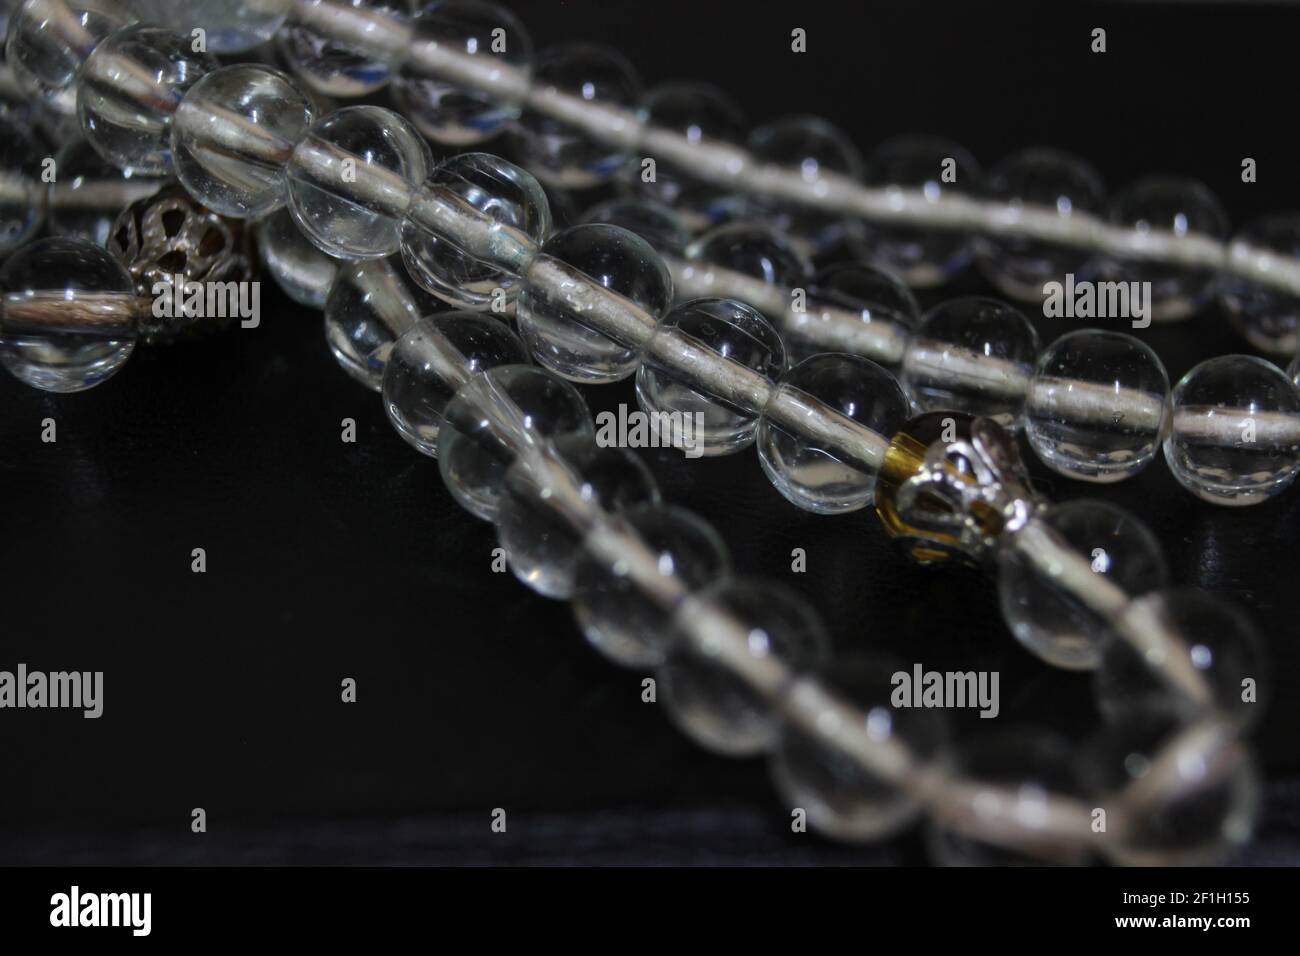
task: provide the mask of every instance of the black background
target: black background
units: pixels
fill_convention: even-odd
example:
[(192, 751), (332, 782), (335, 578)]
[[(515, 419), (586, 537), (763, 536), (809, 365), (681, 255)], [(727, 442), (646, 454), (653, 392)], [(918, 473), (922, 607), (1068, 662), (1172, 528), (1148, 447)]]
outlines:
[[(51, 397), (0, 377), (0, 666), (105, 671), (105, 716), (85, 721), (75, 712), (6, 711), (0, 718), (0, 862), (923, 862), (917, 831), (881, 847), (844, 848), (793, 833), (759, 761), (729, 762), (698, 751), (639, 695), (642, 675), (607, 666), (577, 635), (568, 610), (489, 570), (493, 533), (450, 502), (433, 462), (413, 453), (387, 424), (380, 402), (337, 368), (324, 345), (319, 315), (291, 304), (265, 281), (262, 327), (172, 349), (140, 349), (116, 379), (86, 394)], [(956, 139), (986, 165), (1022, 146), (1053, 145), (1088, 157), (1112, 188), (1153, 171), (1200, 177), (1222, 199), (1235, 223), (1297, 206), (1293, 101), (1300, 10), (1250, 7), (825, 3), (589, 2), (512, 4), (540, 46), (573, 39), (611, 44), (631, 59), (647, 84), (687, 77), (721, 84), (757, 122), (792, 112), (818, 113), (842, 127), (864, 152), (895, 133), (928, 132)], [(1081, 742), (1096, 723), (1087, 678), (1050, 670), (1019, 648), (1001, 622), (990, 580), (973, 571), (921, 571), (894, 552), (871, 513), (823, 519), (796, 511), (767, 484), (750, 450), (727, 459), (694, 461), (646, 452), (668, 499), (702, 513), (722, 531), (741, 571), (781, 577), (822, 609), (839, 647), (875, 643), (933, 669), (995, 669), (1002, 673), (1002, 723), (1044, 723)], [(1098, 491), (1033, 468), (1042, 490), (1059, 499), (1097, 495), (1142, 515), (1166, 547), (1175, 583), (1217, 592), (1249, 609), (1274, 662), (1273, 704), (1254, 737), (1270, 787), (1266, 818), (1245, 862), (1297, 861), (1296, 568), (1300, 490), (1258, 507), (1229, 511), (1194, 500), (1156, 463), (1135, 481)], [(1143, 331), (1175, 379), (1204, 357), (1248, 350), (1213, 308), (1192, 321)], [(585, 389), (593, 411), (632, 401), (630, 386)], [(986, 286), (973, 274), (922, 303)], [(488, 833), (492, 807), (511, 812), (507, 836)], [(1108, 53), (1088, 52), (1092, 27), (1108, 29)], [(791, 548), (808, 550), (808, 574), (789, 573)], [(358, 680), (359, 703), (339, 702), (342, 678)], [(790, 53), (790, 29), (808, 30), (808, 53)], [(208, 833), (190, 833), (191, 808), (207, 809)], [(40, 421), (58, 420), (58, 444), (40, 443)], [(1259, 182), (1240, 182), (1242, 157), (1258, 160)], [(189, 572), (193, 547), (207, 549), (207, 574)], [(343, 417), (359, 423), (356, 445), (339, 441)], [(1045, 343), (1068, 326), (1042, 321)], [(986, 733), (988, 721), (968, 720), (963, 733)]]

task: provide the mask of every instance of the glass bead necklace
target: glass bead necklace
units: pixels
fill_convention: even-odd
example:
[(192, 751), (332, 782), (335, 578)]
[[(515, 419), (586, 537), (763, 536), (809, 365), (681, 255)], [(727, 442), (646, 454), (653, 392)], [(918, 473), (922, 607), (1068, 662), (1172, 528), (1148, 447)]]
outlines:
[[(408, 442), (435, 457), (455, 500), (498, 526), (516, 576), (546, 595), (571, 598), (588, 641), (618, 663), (657, 667), (670, 714), (696, 741), (734, 756), (773, 752), (773, 774), (784, 793), (816, 808), (809, 821), (831, 835), (855, 839), (883, 837), (925, 810), (937, 824), (933, 844), (940, 860), (967, 859), (999, 851), (1077, 861), (1096, 848), (1119, 862), (1204, 859), (1246, 839), (1254, 813), (1255, 775), (1239, 736), (1256, 709), (1239, 696), (1240, 676), (1259, 674), (1248, 624), (1203, 596), (1150, 591), (1164, 561), (1136, 519), (1096, 502), (1046, 507), (1028, 490), (1013, 442), (984, 407), (956, 408), (956, 375), (940, 409), (908, 420), (906, 399), (886, 369), (855, 355), (816, 355), (788, 370), (782, 337), (758, 310), (729, 298), (695, 298), (670, 311), (672, 274), (648, 242), (614, 225), (588, 224), (551, 236), (546, 198), (529, 172), (485, 154), (458, 155), (432, 169), (427, 146), (401, 116), (375, 107), (346, 107), (313, 122), (310, 102), (278, 71), (250, 64), (214, 69), (167, 30), (131, 25), (96, 39), (88, 16), (44, 20), (81, 60), (76, 102), (95, 149), (126, 165), (170, 153), (187, 191), (220, 213), (265, 215), (286, 197), (295, 223), (318, 248), (365, 260), (336, 289), (355, 283), (376, 313), (409, 317), (389, 349), (380, 383), (390, 417)], [(660, 503), (648, 471), (625, 452), (596, 448), (586, 403), (565, 379), (632, 373), (646, 408), (699, 411), (709, 451), (733, 451), (758, 439), (764, 468), (785, 497), (819, 511), (874, 505), (887, 530), (922, 564), (961, 558), (997, 565), (1008, 620), (1021, 643), (1058, 666), (1097, 670), (1099, 706), (1150, 758), (1139, 780), (1099, 774), (1115, 825), (1099, 837), (1091, 808), (1067, 792), (1024, 787), (1007, 761), (1031, 755), (1037, 773), (1064, 781), (1070, 768), (1044, 746), (953, 751), (888, 704), (889, 670), (873, 661), (853, 693), (824, 675), (825, 633), (815, 613), (781, 587), (732, 577), (717, 535), (700, 519)], [(120, 365), (148, 304), (118, 260), (88, 242), (54, 238), (25, 246), (0, 269), (5, 364), (37, 368), (52, 350), (87, 349), (70, 363), (85, 384)], [(497, 321), (472, 311), (422, 318), (390, 256), (400, 249), (411, 279), (445, 301), (482, 308), (496, 289), (514, 288), (522, 340)], [(376, 11), (360, 4), (299, 3), (297, 30), (354, 16), (353, 27), (372, 22)], [(9, 29), (10, 58), (34, 8), (67, 12), (59, 0), (28, 0)], [(867, 398), (856, 418), (832, 397), (845, 392)], [(418, 50), (408, 36), (393, 50)]]

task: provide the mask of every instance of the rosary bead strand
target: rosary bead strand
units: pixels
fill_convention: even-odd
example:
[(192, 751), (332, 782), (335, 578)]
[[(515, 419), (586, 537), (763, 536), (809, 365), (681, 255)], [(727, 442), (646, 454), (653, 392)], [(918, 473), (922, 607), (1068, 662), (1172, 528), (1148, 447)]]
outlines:
[[(402, 52), (410, 32), (403, 18), (377, 12), (363, 14), (366, 38), (385, 35), (384, 48), (416, 75), (431, 76), (502, 102), (523, 102), (526, 107), (574, 128), (586, 136), (627, 152), (641, 152), (691, 171), (691, 176), (732, 192), (746, 193), (840, 217), (851, 216), (872, 222), (1027, 239), (1109, 255), (1120, 260), (1146, 261), (1237, 276), (1263, 287), (1300, 297), (1300, 261), (1244, 242), (1234, 246), (1215, 237), (1156, 230), (1141, 231), (1110, 223), (1084, 211), (1064, 217), (1055, 210), (946, 193), (935, 199), (918, 192), (864, 185), (855, 179), (828, 170), (810, 181), (798, 171), (758, 161), (744, 148), (723, 142), (689, 137), (670, 129), (645, 124), (636, 111), (625, 107), (590, 101), (551, 86), (535, 87), (529, 70), (476, 50), (469, 54), (447, 42), (417, 38)], [(345, 44), (357, 42), (357, 25), (348, 4), (295, 0), (294, 13), (325, 35)], [(513, 18), (492, 4), (464, 3), (462, 9), (496, 13), (501, 22), (513, 24)]]
[[(493, 185), (510, 179), (521, 192), (518, 208), (545, 208), (526, 174), (490, 158), (460, 157), (440, 166), (423, 186), (430, 158), (418, 135), (394, 114), (371, 107), (347, 107), (322, 119), (292, 148), (286, 173), (276, 166), (311, 116), (304, 98), (292, 123), (272, 136), (240, 137), (247, 116), (222, 105), (238, 96), (239, 86), (261, 83), (284, 94), (287, 80), (266, 68), (237, 67), (205, 75), (206, 63), (196, 60), (160, 85), (152, 78), (147, 90), (104, 90), (104, 97), (148, 100), (151, 112), (145, 140), (126, 147), (129, 152), (156, 155), (159, 141), (170, 138), (177, 156), (192, 156), (195, 149), (222, 150), (224, 180), (200, 169), (183, 178), (206, 199), (234, 212), (274, 203), (280, 181), (287, 181), (291, 211), (313, 240), (335, 254), (370, 256), (391, 254), (399, 246), (422, 282), (444, 296), (464, 283), (440, 258), (447, 244), (468, 261), (493, 264), (492, 280), (524, 275), (550, 225), (543, 213), (522, 229), (473, 205), (459, 184), (485, 174)], [(991, 391), (1006, 425), (1016, 426), (1027, 385), (1026, 354), (1009, 366), (985, 347), (979, 356), (967, 353), (960, 341), (945, 341), (940, 352), (928, 347), (930, 328), (940, 320), (934, 312), (903, 351), (904, 377), (919, 407), (928, 408), (920, 382), (934, 383), (938, 405), (951, 406), (960, 387), (981, 412)], [(738, 409), (735, 426), (714, 450), (719, 452), (745, 443), (753, 433), (752, 420), (762, 412), (784, 359), (774, 364), (770, 381), (731, 362), (724, 377), (710, 383), (692, 365), (691, 343), (667, 325), (647, 342), (615, 324), (624, 320), (646, 324), (644, 315), (619, 316), (619, 304), (606, 302), (592, 309), (581, 303), (582, 324), (632, 350), (646, 348), (648, 357), (669, 375), (684, 375), (679, 387), (716, 396)], [(1173, 453), (1215, 432), (1218, 445), (1230, 447), (1240, 439), (1230, 420), (1220, 415), (1201, 415), (1193, 429), (1179, 429), (1175, 417), (1174, 446), (1167, 454), (1184, 484), (1208, 499), (1240, 504), (1260, 500), (1288, 484), (1298, 469), (1300, 444), (1288, 441), (1288, 425), (1265, 429), (1269, 453), (1278, 462), (1262, 481), (1221, 476), (1222, 466), (1198, 465), (1198, 455)], [(122, 51), (140, 43), (172, 50), (178, 40), (154, 28), (130, 27), (95, 48), (88, 62), (129, 63)], [(1089, 423), (1089, 390), (1070, 387), (1052, 391), (1051, 413)], [(1151, 397), (1141, 392), (1132, 398), (1122, 389), (1115, 399), (1129, 425), (1151, 432)], [(375, 134), (387, 136), (392, 147), (382, 155), (357, 156), (350, 143)], [(843, 435), (846, 425), (803, 412), (809, 430), (821, 436)], [(642, 398), (655, 404), (665, 382), (652, 373), (642, 373)], [(540, 269), (533, 281), (560, 302), (564, 293), (545, 287), (550, 274)], [(1092, 461), (1067, 470), (1087, 476)], [(856, 330), (874, 325), (846, 317)], [(180, 108), (181, 122), (173, 123), (169, 111)], [(1130, 468), (1119, 468), (1104, 477), (1124, 476)], [(771, 413), (778, 422), (783, 412), (779, 402)], [(874, 461), (872, 454), (856, 454), (857, 461)], [(1284, 417), (1292, 411), (1284, 406), (1272, 411)], [(1208, 458), (1223, 457), (1211, 445)], [(1077, 416), (1069, 406), (1084, 406)]]

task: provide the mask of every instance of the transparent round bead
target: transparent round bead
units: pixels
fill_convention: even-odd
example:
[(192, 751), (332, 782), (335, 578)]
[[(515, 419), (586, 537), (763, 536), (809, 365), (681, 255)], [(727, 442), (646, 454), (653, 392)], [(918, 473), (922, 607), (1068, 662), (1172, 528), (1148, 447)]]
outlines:
[(446, 407), (461, 384), (464, 371), (474, 374), (503, 365), (527, 364), (527, 351), (517, 335), (498, 319), (471, 312), (449, 312), (420, 319), (393, 344), (385, 364), (382, 379), (382, 395), (387, 416), (403, 439), (423, 454), (436, 458), (439, 431)]
[[(657, 321), (672, 304), (672, 279), (660, 256), (642, 239), (616, 226), (592, 224), (571, 227), (550, 237), (525, 274), (516, 309), (517, 327), (535, 361), (569, 379), (585, 382), (613, 382), (631, 375), (639, 361), (639, 348), (629, 338), (618, 342), (594, 327), (585, 316), (599, 300), (586, 294), (574, 295), (572, 276), (576, 273), (640, 308), (653, 321)], [(557, 268), (562, 270), (562, 278), (555, 279)]]
[[(498, 532), (511, 572), (524, 584), (544, 596), (567, 600), (573, 595), (577, 570), (584, 553), (583, 538), (561, 514), (550, 499), (553, 493), (552, 483), (516, 462), (508, 472), (498, 515)], [(584, 502), (591, 502), (607, 512), (622, 512), (641, 505), (659, 505), (660, 495), (649, 469), (634, 453), (620, 448), (595, 446), (582, 437), (557, 443), (563, 465)]]
[[(55, 180), (49, 184), (47, 205), (50, 231), (61, 236), (82, 238), (101, 246), (106, 244), (118, 217), (126, 206), (153, 195), (169, 181), (166, 177), (123, 169), (105, 160), (82, 138), (64, 145), (55, 158)], [(0, 152), (13, 141), (8, 134), (5, 122), (0, 118)]]
[(907, 338), (920, 321), (919, 306), (907, 286), (893, 274), (859, 263), (849, 262), (830, 266), (818, 272), (808, 286), (804, 312), (791, 312), (784, 327), (792, 355), (802, 358), (825, 351), (840, 351), (868, 354), (881, 365), (895, 371), (901, 363)]
[(1298, 389), (1300, 386), (1300, 354), (1298, 354), (1288, 367), (1287, 374)]
[(282, 291), (295, 302), (318, 310), (324, 308), (328, 294), (340, 267), (340, 261), (318, 249), (301, 231), (288, 209), (282, 207), (257, 224), (257, 242), (260, 262)]
[[(544, 182), (565, 189), (587, 189), (608, 181), (624, 167), (629, 155), (615, 146), (595, 140), (571, 125), (531, 110), (525, 112), (520, 122), (523, 163)], [(622, 55), (611, 49), (587, 44), (571, 44), (544, 50), (538, 57), (532, 86), (543, 95), (555, 92), (600, 105), (632, 109), (640, 95), (640, 83), (631, 65)]]
[(1017, 309), (997, 300), (977, 297), (965, 297), (944, 302), (927, 314), (906, 347), (900, 380), (918, 412), (952, 410), (990, 418), (1003, 427), (1014, 430), (1020, 427), (1022, 409), (1038, 350), (1037, 332)]
[(396, 340), (424, 316), (441, 310), (442, 306), (413, 283), (397, 256), (386, 259), (341, 263), (337, 276), (327, 295), (324, 307), (324, 327), (327, 342), (333, 355), (346, 372), (363, 385), (375, 391), (380, 391), (385, 364)]
[[(1088, 861), (1086, 846), (1090, 831), (1080, 834), (1053, 830), (1049, 825), (1051, 799), (1079, 800), (1085, 789), (1067, 744), (1054, 734), (1041, 730), (1009, 728), (959, 743), (945, 758), (954, 775), (967, 779), (970, 788), (943, 788), (927, 829), (927, 845), (934, 861), (944, 866), (1077, 865)], [(1006, 837), (996, 842), (989, 839), (980, 817), (995, 814)], [(961, 820), (969, 821), (974, 832), (960, 825)]]
[(5, 60), (21, 87), (34, 95), (42, 106), (60, 115), (70, 116), (76, 113), (76, 85), (77, 73), (89, 52), (107, 36), (135, 19), (128, 7), (116, 0), (27, 0), (11, 11), (5, 43)]
[[(1105, 205), (1104, 188), (1097, 173), (1085, 161), (1067, 153), (1047, 148), (1030, 148), (1007, 157), (990, 169), (983, 191), (989, 198), (1011, 206), (1021, 216), (1028, 212), (1058, 216), (1063, 225), (1078, 216), (1103, 216)], [(1039, 304), (1043, 299), (1045, 284), (1052, 281), (1064, 282), (1067, 273), (1084, 282), (1095, 273), (1094, 256), (1086, 248), (1007, 234), (981, 236), (976, 246), (982, 271), (989, 280), (1005, 294), (1018, 300)]]
[(696, 601), (686, 601), (672, 622), (675, 631), (658, 677), (660, 699), (674, 723), (701, 746), (726, 756), (750, 756), (774, 748), (781, 729), (781, 720), (762, 694), (724, 662), (739, 654), (754, 660), (748, 667), (756, 671), (776, 663), (796, 674), (819, 670), (829, 657), (829, 641), (819, 617), (808, 603), (781, 583), (745, 578), (720, 581), (699, 596), (701, 602), (719, 607), (740, 628), (724, 631), (694, 626), (712, 618), (700, 616)]
[[(1055, 555), (1041, 551), (1035, 542), (1019, 548), (1016, 539), (1005, 541), (998, 553), (998, 587), (1003, 616), (1016, 639), (1033, 654), (1055, 666), (1075, 670), (1089, 670), (1098, 667), (1104, 645), (1115, 635), (1109, 623), (1080, 600), (1061, 581), (1070, 569)], [(1153, 535), (1141, 522), (1123, 510), (1100, 500), (1082, 499), (1051, 506), (1039, 512), (1036, 524), (1050, 530), (1074, 557), (1087, 563), (1092, 573), (1131, 597), (1162, 588), (1167, 585), (1168, 573), (1163, 553)]]
[(304, 233), (321, 249), (339, 258), (369, 258), (386, 256), (398, 251), (401, 242), (402, 220), (410, 196), (390, 182), (394, 176), (412, 189), (426, 177), (432, 161), (430, 150), (417, 131), (398, 114), (374, 106), (353, 106), (336, 110), (317, 121), (295, 149), (288, 165), (288, 200), (291, 211)]
[(253, 64), (223, 67), (204, 77), (185, 94), (172, 122), (171, 145), (177, 176), (188, 192), (213, 211), (236, 218), (253, 218), (267, 214), (285, 202), (285, 162), (313, 121), (312, 103), (287, 76), (277, 70)]
[[(737, 275), (771, 287), (770, 293), (756, 290), (749, 298), (763, 300), (754, 304), (762, 306), (768, 319), (775, 324), (782, 322), (793, 302), (791, 289), (806, 288), (811, 272), (811, 265), (786, 239), (766, 226), (753, 223), (731, 223), (711, 230), (687, 248), (688, 267), (680, 278), (683, 288), (679, 294), (685, 297), (713, 291), (718, 273)], [(733, 286), (734, 282), (723, 280), (723, 288)]]
[[(743, 141), (748, 126), (743, 112), (721, 89), (705, 84), (675, 82), (661, 85), (650, 90), (642, 97), (639, 114), (643, 123), (684, 136), (694, 145), (736, 144)], [(700, 230), (716, 220), (715, 206), (729, 191), (692, 176), (690, 171), (668, 162), (656, 162), (654, 180), (647, 183), (645, 171), (638, 167), (635, 174), (624, 181), (635, 194), (660, 201), (676, 209), (692, 230)]]
[[(1228, 238), (1228, 219), (1218, 201), (1208, 189), (1194, 180), (1171, 178), (1150, 178), (1135, 184), (1114, 197), (1109, 206), (1109, 218), (1114, 225), (1133, 229), (1143, 235), (1173, 234), (1180, 236), (1201, 236), (1225, 242)], [(1151, 283), (1148, 303), (1150, 317), (1157, 321), (1170, 321), (1186, 318), (1207, 302), (1213, 293), (1216, 277), (1214, 270), (1136, 258), (1108, 260), (1104, 266), (1110, 281)]]
[[(498, 4), (476, 0), (440, 0), (416, 4), (411, 21), (414, 42), (457, 57), (472, 57), (473, 69), (496, 75), (518, 74), (522, 92), (530, 75), (533, 58), (532, 44), (525, 29), (510, 11)], [(504, 131), (521, 113), (521, 99), (513, 86), (509, 92), (488, 92), (470, 89), (451, 81), (424, 73), (417, 63), (408, 58), (394, 79), (392, 93), (398, 106), (430, 140), (459, 148), (481, 143)]]
[[(795, 115), (780, 118), (760, 125), (751, 132), (747, 145), (750, 153), (761, 162), (775, 165), (798, 175), (803, 182), (813, 187), (825, 182), (829, 175), (860, 180), (864, 169), (863, 161), (857, 149), (843, 132), (822, 118), (805, 115)], [(861, 238), (862, 228), (859, 222), (792, 203), (765, 198), (760, 201), (768, 212), (767, 220), (792, 242), (799, 251), (810, 258), (851, 236)]]
[[(1265, 705), (1270, 676), (1259, 635), (1249, 619), (1230, 604), (1206, 592), (1187, 589), (1155, 592), (1141, 597), (1130, 612), (1149, 641), (1141, 647), (1123, 639), (1106, 643), (1094, 680), (1094, 691), (1101, 714), (1114, 723), (1128, 723), (1144, 710), (1166, 710), (1190, 721), (1211, 709), (1243, 728), (1252, 725)], [(1163, 639), (1162, 634), (1175, 635), (1176, 640)]]
[(576, 619), (587, 641), (606, 658), (625, 667), (654, 667), (663, 661), (672, 632), (671, 613), (650, 597), (660, 579), (673, 579), (689, 591), (697, 591), (728, 575), (732, 564), (721, 538), (709, 524), (685, 509), (655, 504), (628, 508), (623, 517), (627, 528), (638, 537), (645, 549), (645, 561), (634, 560), (620, 549), (614, 559), (600, 557), (589, 549), (579, 558), (574, 574), (573, 602)]
[(4, 317), (25, 307), (40, 306), (55, 310), (72, 308), (80, 302), (102, 314), (113, 308), (127, 309), (135, 294), (132, 278), (109, 252), (82, 239), (48, 238), (31, 243), (8, 257), (0, 271), (0, 295), (4, 304), (0, 317), (0, 364), (26, 385), (48, 391), (65, 393), (85, 390), (108, 380), (130, 356), (135, 344), (134, 332), (122, 331), (117, 338), (74, 332), (34, 333), (18, 328)]
[(679, 416), (685, 430), (686, 415), (703, 455), (729, 454), (750, 444), (756, 431), (759, 411), (744, 407), (716, 394), (694, 360), (683, 370), (681, 363), (664, 361), (688, 348), (694, 354), (711, 354), (727, 376), (756, 374), (772, 385), (786, 370), (785, 349), (777, 332), (763, 316), (745, 304), (729, 299), (696, 299), (677, 306), (660, 321), (647, 345), (636, 379), (637, 400), (644, 412)]
[(188, 89), (218, 67), (218, 61), (208, 53), (194, 52), (191, 39), (157, 27), (134, 25), (118, 30), (95, 47), (82, 66), (77, 79), (77, 111), (86, 138), (105, 160), (146, 173), (168, 173), (172, 166), (170, 131), (175, 112)]
[(1166, 421), (1169, 384), (1162, 362), (1150, 347), (1130, 335), (1096, 329), (1086, 329), (1062, 335), (1042, 353), (1029, 387), (1024, 413), (1026, 435), (1035, 452), (1053, 470), (1067, 477), (1103, 483), (1123, 480), (1142, 470), (1157, 455)]
[(41, 180), (44, 151), (29, 128), (15, 119), (0, 113), (0, 172), (4, 177), (7, 186), (0, 196), (0, 254), (9, 253), (37, 234), (44, 219), (47, 191)]
[(456, 502), (476, 516), (495, 522), (507, 471), (521, 443), (549, 439), (558, 441), (570, 435), (594, 443), (594, 433), (588, 408), (574, 386), (543, 369), (525, 365), (508, 365), (486, 370), (461, 387), (445, 408), (439, 432), (437, 453), (441, 475)]
[(669, 207), (654, 200), (636, 197), (619, 197), (596, 204), (585, 212), (580, 222), (609, 224), (628, 230), (643, 239), (662, 255), (683, 258), (690, 239), (690, 233), (676, 212)]
[[(1234, 327), (1253, 347), (1274, 355), (1289, 356), (1300, 350), (1300, 297), (1282, 290), (1256, 283), (1232, 272), (1224, 272), (1217, 286), (1218, 299)], [(1229, 248), (1230, 258), (1235, 262), (1280, 260), (1293, 266), (1300, 260), (1300, 215), (1291, 213), (1266, 216), (1250, 224), (1233, 239)]]
[(1185, 488), (1204, 500), (1221, 505), (1251, 505), (1267, 499), (1285, 490), (1300, 470), (1300, 393), (1285, 373), (1263, 359), (1239, 354), (1212, 358), (1194, 367), (1178, 383), (1171, 396), (1172, 426), (1162, 445), (1171, 472)]
[[(457, 307), (482, 310), (492, 307), (500, 292), (510, 299), (518, 292), (519, 272), (551, 228), (550, 206), (539, 183), (528, 171), (484, 152), (455, 155), (433, 169), (402, 224), (401, 247), (404, 261), (416, 280), (433, 294)], [(471, 210), (488, 223), (493, 236), (499, 239), (490, 252), (444, 230), (442, 223), (449, 208), (462, 217)]]
[[(888, 776), (864, 768), (827, 740), (847, 729), (837, 720), (811, 730), (788, 723), (782, 728), (770, 766), (775, 785), (788, 806), (805, 810), (811, 828), (836, 840), (856, 842), (881, 840), (901, 831), (918, 818), (922, 808), (917, 799)], [(943, 712), (934, 709), (894, 707), (892, 702), (897, 686), (893, 675), (911, 669), (877, 652), (859, 650), (835, 659), (834, 667), (821, 681), (834, 694), (866, 715), (859, 726), (878, 747), (904, 747), (918, 763), (929, 764), (940, 760), (948, 735)], [(798, 686), (790, 692), (796, 700), (804, 690)]]
[[(378, 90), (388, 83), (409, 42), (410, 28), (407, 22), (407, 5), (399, 0), (306, 0), (303, 9), (277, 32), (281, 54), (293, 73), (314, 90), (325, 95), (347, 98), (359, 97)], [(329, 33), (318, 28), (314, 22), (325, 18), (338, 19), (343, 28)]]
[(1088, 747), (1081, 760), (1082, 772), (1095, 792), (1096, 805), (1107, 810), (1107, 831), (1097, 835), (1109, 859), (1125, 866), (1206, 866), (1218, 864), (1249, 840), (1260, 806), (1260, 788), (1256, 769), (1244, 744), (1229, 728), (1221, 725), (1190, 730), (1165, 711), (1135, 711), (1133, 720), (1106, 729)]
[(132, 0), (133, 6), (148, 21), (186, 35), (196, 28), (204, 29), (207, 48), (211, 53), (228, 54), (249, 51), (271, 39), (285, 22), (293, 0)]
[[(870, 505), (880, 464), (879, 451), (908, 419), (909, 406), (903, 391), (889, 372), (867, 359), (843, 353), (828, 353), (808, 358), (785, 373), (760, 417), (756, 444), (764, 473), (783, 496), (803, 509), (820, 514), (846, 513)], [(874, 447), (863, 447), (858, 440), (808, 434), (806, 424), (808, 408), (832, 412), (875, 433), (879, 441)]]
[[(885, 189), (901, 204), (905, 198), (917, 196), (928, 202), (937, 202), (945, 196), (974, 193), (982, 174), (973, 157), (961, 147), (945, 140), (928, 137), (904, 137), (888, 141), (877, 149), (868, 162), (868, 184)], [(972, 256), (972, 237), (964, 231), (879, 223), (868, 225), (866, 243), (873, 263), (897, 275), (913, 288), (929, 287), (941, 284), (965, 268)]]

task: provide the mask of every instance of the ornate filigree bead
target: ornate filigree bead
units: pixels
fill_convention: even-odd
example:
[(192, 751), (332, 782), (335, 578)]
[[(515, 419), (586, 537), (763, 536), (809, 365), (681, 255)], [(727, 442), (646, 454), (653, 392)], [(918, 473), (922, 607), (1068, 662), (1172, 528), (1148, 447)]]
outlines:
[[(108, 249), (126, 266), (136, 284), (137, 295), (149, 297), (174, 296), (172, 302), (183, 302), (185, 289), (175, 289), (178, 275), (182, 282), (219, 283), (248, 281), (254, 274), (255, 262), (250, 231), (242, 221), (221, 216), (194, 201), (179, 185), (171, 185), (151, 197), (133, 203), (118, 216), (108, 240)], [(140, 337), (149, 344), (166, 342), (228, 326), (238, 313), (228, 309), (226, 315), (187, 315), (177, 309), (144, 311), (139, 318)]]
[(891, 440), (875, 489), (876, 510), (887, 532), (901, 543), (908, 556), (924, 566), (957, 561), (978, 565), (992, 556), (999, 537), (1022, 527), (1038, 506), (1014, 441), (1006, 431), (990, 420), (947, 410), (914, 416)]

